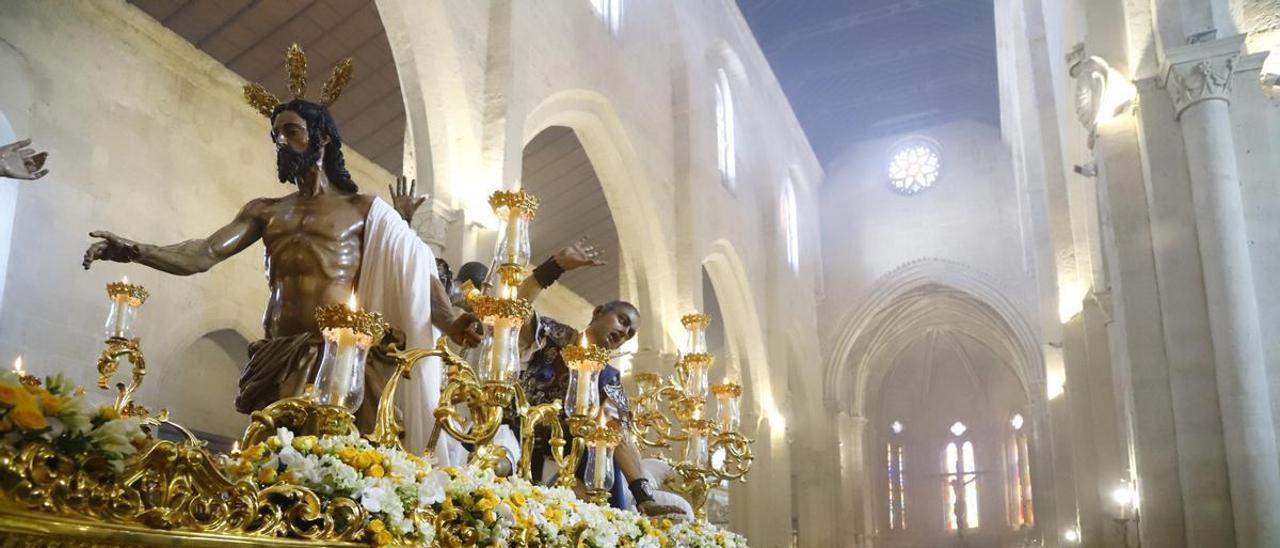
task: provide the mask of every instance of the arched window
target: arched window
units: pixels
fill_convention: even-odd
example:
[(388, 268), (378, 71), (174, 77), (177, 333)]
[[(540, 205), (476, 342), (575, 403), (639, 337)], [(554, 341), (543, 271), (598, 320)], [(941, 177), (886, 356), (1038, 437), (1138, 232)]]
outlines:
[(1015, 529), (1028, 528), (1034, 525), (1034, 513), (1031, 490), (1027, 437), (1024, 427), (1024, 417), (1020, 414), (1014, 414), (1010, 421), (1010, 434), (1006, 447), (1006, 468), (1007, 496), (1009, 507), (1010, 523)]
[[(947, 531), (956, 531), (962, 528), (971, 529), (979, 527), (977, 479), (973, 445), (970, 441), (957, 440), (948, 443), (943, 454), (945, 515), (944, 520)], [(949, 429), (958, 438), (968, 429), (963, 423), (957, 422)]]
[(605, 23), (611, 34), (616, 34), (620, 31), (623, 9), (623, 0), (590, 0), (593, 9), (600, 18)]
[(790, 178), (783, 181), (782, 193), (780, 203), (780, 211), (782, 226), (784, 233), (786, 258), (792, 273), (798, 273), (799, 260), (798, 215), (794, 187)]
[(718, 69), (715, 89), (716, 95), (716, 121), (719, 170), (723, 184), (730, 188), (734, 187), (736, 174), (735, 131), (734, 106), (727, 75), (724, 69)]
[(902, 441), (899, 436), (903, 429), (902, 422), (894, 421), (890, 426), (892, 434), (887, 444), (886, 463), (888, 486), (888, 500), (887, 502), (890, 530), (901, 530), (906, 529), (904, 467), (904, 461)]

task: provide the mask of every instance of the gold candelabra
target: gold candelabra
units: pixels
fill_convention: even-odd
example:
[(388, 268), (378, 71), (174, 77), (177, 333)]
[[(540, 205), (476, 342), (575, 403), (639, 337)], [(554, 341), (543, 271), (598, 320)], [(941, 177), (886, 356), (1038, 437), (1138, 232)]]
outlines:
[[(664, 482), (666, 487), (686, 498), (694, 509), (696, 519), (706, 520), (705, 504), (710, 491), (725, 481), (744, 480), (753, 462), (751, 441), (740, 432), (739, 400), (742, 393), (742, 386), (727, 382), (708, 386), (708, 374), (715, 357), (707, 351), (705, 332), (712, 318), (706, 314), (688, 314), (681, 319), (688, 335), (687, 351), (676, 361), (673, 374), (665, 378), (652, 372), (639, 373), (635, 377), (641, 391), (634, 404), (632, 428), (638, 442), (650, 456), (657, 456), (672, 466), (672, 473)], [(704, 418), (703, 411), (709, 392), (715, 396), (718, 407), (713, 419)], [(672, 456), (675, 444), (679, 444), (680, 454)]]
[[(519, 288), (530, 273), (529, 225), (539, 204), (537, 198), (523, 191), (496, 191), (488, 201), (502, 224), (495, 251), (494, 282), (486, 285), (487, 293), (472, 293), (469, 298), (473, 311), (486, 328), (474, 366), (455, 355), (445, 354), (446, 377), (441, 399), (435, 412), (436, 422), (428, 446), (433, 448), (441, 431), (462, 442), (473, 445), (472, 463), (487, 468), (496, 468), (503, 452), (492, 444), (506, 413), (512, 413), (519, 424), (521, 453), (516, 472), (526, 480), (532, 480), (532, 457), (536, 428), (548, 427), (550, 455), (561, 470), (572, 471), (596, 438), (607, 437), (595, 420), (598, 409), (598, 390), (592, 376), (573, 375), (564, 406), (560, 400), (531, 406), (516, 377), (521, 368), (519, 340), (521, 329), (532, 313), (532, 303), (519, 296)], [(608, 352), (601, 347), (565, 348), (565, 361), (571, 369), (598, 372), (608, 360)], [(561, 486), (572, 487), (576, 480), (573, 473), (562, 473), (558, 481)], [(566, 421), (574, 440), (568, 448), (561, 413), (568, 415)], [(589, 477), (587, 483), (589, 495), (600, 496)], [(612, 478), (611, 460), (607, 469)]]
[(110, 303), (108, 318), (105, 325), (106, 347), (99, 357), (97, 367), (99, 374), (98, 385), (101, 389), (110, 390), (110, 378), (117, 372), (122, 358), (127, 359), (132, 366), (131, 379), (129, 385), (122, 382), (116, 384), (117, 394), (114, 405), (117, 412), (124, 416), (146, 417), (149, 413), (147, 409), (133, 402), (133, 397), (146, 375), (146, 362), (140, 346), (140, 339), (133, 336), (133, 322), (139, 309), (149, 296), (148, 291), (140, 285), (129, 283), (126, 277), (119, 282), (108, 283), (106, 287)]

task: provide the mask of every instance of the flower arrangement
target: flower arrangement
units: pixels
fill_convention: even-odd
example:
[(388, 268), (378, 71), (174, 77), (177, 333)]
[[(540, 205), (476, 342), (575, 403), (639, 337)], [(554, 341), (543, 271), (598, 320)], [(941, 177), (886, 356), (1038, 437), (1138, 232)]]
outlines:
[(502, 544), (517, 538), (523, 544), (559, 547), (582, 546), (600, 548), (617, 546), (645, 548), (650, 547), (746, 547), (745, 538), (708, 524), (683, 523), (677, 524), (669, 520), (652, 520), (637, 513), (594, 504), (577, 499), (572, 491), (564, 488), (537, 486), (518, 478), (498, 478), (491, 471), (470, 467), (460, 468), (444, 468), (450, 479), (445, 487), (445, 498), (434, 507), (441, 519), (436, 523), (446, 529), (464, 527), (474, 531), (473, 542), (482, 545), (496, 542)]
[(429, 463), (400, 449), (377, 446), (355, 434), (340, 436), (296, 436), (287, 428), (281, 428), (264, 442), (245, 448), (237, 459), (228, 464), (231, 476), (253, 479), (260, 486), (285, 483), (307, 487), (322, 497), (347, 497), (359, 503), (369, 513), (365, 527), (367, 539), (375, 545), (400, 544), (430, 544), (435, 531), (424, 518), (423, 510), (444, 499), (445, 476), (438, 472), (433, 474)]
[(121, 418), (114, 408), (106, 406), (96, 408), (86, 401), (81, 390), (72, 387), (70, 381), (60, 374), (48, 376), (42, 384), (26, 384), (13, 372), (0, 373), (0, 442), (18, 449), (34, 441), (46, 441), (61, 455), (94, 473), (113, 474), (123, 470), (126, 459), (137, 451), (138, 444), (145, 443), (146, 437), (138, 420), (133, 418)]
[(499, 478), (491, 471), (474, 467), (433, 469), (427, 461), (396, 448), (380, 447), (359, 436), (298, 436), (283, 427), (263, 443), (250, 446), (225, 464), (231, 476), (253, 480), (261, 487), (281, 483), (305, 486), (324, 498), (347, 497), (359, 503), (367, 512), (366, 539), (375, 545), (429, 545), (440, 536), (443, 545), (537, 545), (551, 547), (733, 547), (746, 546), (744, 538), (707, 524), (675, 524), (668, 520), (653, 521), (639, 514), (579, 501), (570, 489), (537, 486), (518, 478)]

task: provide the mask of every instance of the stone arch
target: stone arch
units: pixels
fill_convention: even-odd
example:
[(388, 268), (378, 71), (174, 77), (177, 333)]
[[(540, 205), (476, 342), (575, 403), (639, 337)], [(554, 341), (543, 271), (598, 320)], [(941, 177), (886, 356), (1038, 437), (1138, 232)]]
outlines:
[(755, 399), (761, 411), (772, 421), (781, 417), (783, 412), (767, 367), (769, 355), (764, 345), (763, 326), (757, 310), (752, 286), (737, 252), (728, 240), (720, 239), (711, 244), (712, 250), (703, 261), (722, 311), (727, 345), (738, 358), (739, 371), (729, 371), (729, 375), (741, 379), (748, 397)]
[(210, 330), (183, 340), (164, 368), (157, 368), (151, 373), (157, 378), (151, 379), (152, 393), (143, 400), (155, 406), (169, 409), (175, 421), (193, 430), (220, 438), (236, 438), (248, 423), (248, 417), (236, 412), (233, 405), (237, 391), (239, 374), (247, 360), (248, 340), (239, 330), (224, 327)]
[[(656, 221), (666, 218), (658, 204), (663, 203), (655, 193), (661, 186), (647, 176), (648, 171), (640, 161), (625, 127), (607, 98), (594, 90), (572, 89), (555, 93), (531, 110), (525, 120), (523, 145), (550, 126), (564, 126), (573, 130), (586, 152), (599, 180), (616, 225), (626, 271), (622, 275), (636, 283), (637, 301), (646, 317), (654, 318), (652, 325), (659, 325), (669, 330), (677, 330), (679, 312), (676, 308), (674, 253), (665, 223)], [(652, 329), (641, 331), (640, 350), (666, 350), (672, 348), (676, 332)]]
[(828, 407), (865, 417), (866, 391), (884, 376), (886, 364), (912, 340), (908, 330), (935, 327), (945, 327), (982, 344), (1007, 361), (1025, 391), (1043, 379), (1043, 361), (1034, 329), (1000, 288), (998, 280), (969, 266), (947, 260), (928, 258), (907, 263), (880, 277), (861, 304), (851, 310), (841, 319), (824, 370), (824, 396)]

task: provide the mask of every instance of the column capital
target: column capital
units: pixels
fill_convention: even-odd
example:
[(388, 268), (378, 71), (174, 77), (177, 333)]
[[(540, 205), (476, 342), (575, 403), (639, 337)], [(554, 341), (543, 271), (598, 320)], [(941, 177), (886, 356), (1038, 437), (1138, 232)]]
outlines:
[(1230, 101), (1232, 76), (1244, 44), (1245, 34), (1231, 37), (1169, 48), (1165, 53), (1164, 63), (1165, 86), (1173, 101), (1177, 118), (1189, 107), (1204, 101), (1213, 100)]

